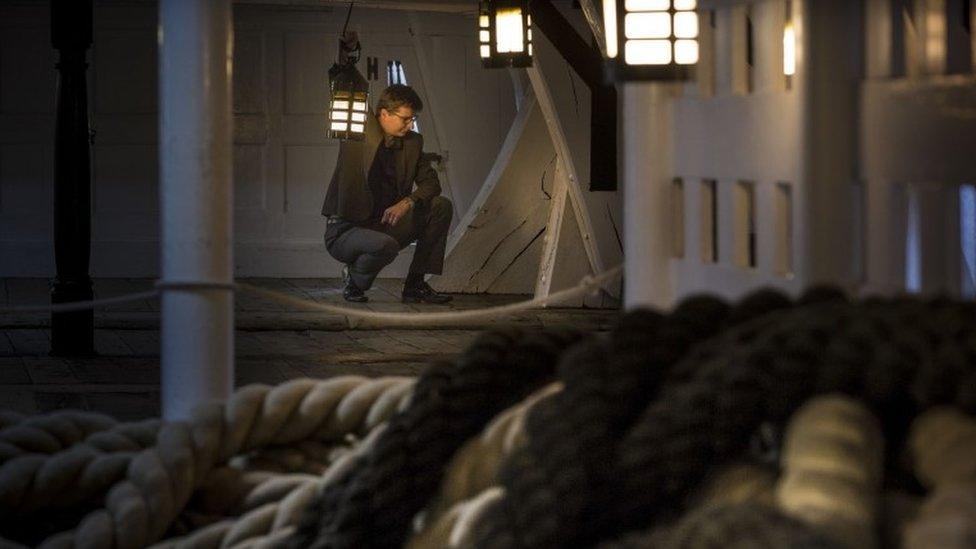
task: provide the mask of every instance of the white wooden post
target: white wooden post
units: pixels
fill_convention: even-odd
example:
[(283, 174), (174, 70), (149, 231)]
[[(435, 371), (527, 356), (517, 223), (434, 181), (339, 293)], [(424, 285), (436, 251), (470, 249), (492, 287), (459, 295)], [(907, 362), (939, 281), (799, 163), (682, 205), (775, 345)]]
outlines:
[[(162, 233), (161, 258), (163, 284), (185, 282), (229, 284), (233, 281), (232, 236), (232, 125), (231, 110), (233, 30), (231, 0), (161, 0), (159, 13), (160, 191)], [(187, 419), (193, 407), (206, 400), (228, 397), (233, 387), (233, 293), (229, 288), (165, 289), (162, 299), (161, 366), (162, 413), (165, 420)]]
[(624, 306), (629, 309), (644, 306), (662, 309), (670, 307), (672, 301), (668, 249), (668, 187), (671, 157), (670, 130), (670, 111), (667, 101), (668, 90), (664, 84), (629, 82), (623, 85), (623, 126), (624, 258)]

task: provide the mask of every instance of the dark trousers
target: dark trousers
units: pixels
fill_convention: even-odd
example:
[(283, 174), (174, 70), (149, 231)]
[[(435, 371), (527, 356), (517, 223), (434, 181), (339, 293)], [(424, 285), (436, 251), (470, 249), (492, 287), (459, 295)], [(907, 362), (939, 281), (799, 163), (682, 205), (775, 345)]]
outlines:
[(381, 224), (378, 220), (361, 224), (331, 218), (324, 237), (326, 249), (333, 258), (348, 265), (352, 282), (363, 291), (369, 289), (379, 272), (395, 259), (400, 250), (416, 240), (417, 246), (409, 270), (410, 274), (441, 274), (445, 255), (447, 235), (453, 215), (452, 203), (449, 199), (439, 196), (434, 198), (427, 204), (414, 206), (395, 226)]

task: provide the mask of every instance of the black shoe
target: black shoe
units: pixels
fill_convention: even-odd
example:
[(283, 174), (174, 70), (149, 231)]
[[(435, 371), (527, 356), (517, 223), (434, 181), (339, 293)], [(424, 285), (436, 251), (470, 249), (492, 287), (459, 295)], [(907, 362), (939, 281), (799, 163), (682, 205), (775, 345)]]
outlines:
[(437, 292), (422, 280), (419, 284), (405, 285), (402, 292), (402, 301), (405, 303), (418, 303), (422, 302), (434, 304), (444, 304), (450, 302), (454, 297)]
[(359, 289), (353, 282), (349, 273), (348, 265), (344, 265), (342, 269), (342, 278), (344, 285), (343, 296), (346, 301), (358, 303), (363, 303), (369, 301), (363, 290)]

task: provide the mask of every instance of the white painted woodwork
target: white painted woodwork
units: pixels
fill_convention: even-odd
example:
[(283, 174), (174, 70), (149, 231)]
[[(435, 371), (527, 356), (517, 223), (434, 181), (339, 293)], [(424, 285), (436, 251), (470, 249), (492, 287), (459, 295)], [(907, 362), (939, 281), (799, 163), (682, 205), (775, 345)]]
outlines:
[[(345, 18), (347, 3), (236, 2), (234, 12), (234, 227), (236, 276), (338, 276), (340, 265), (327, 255), (321, 239), (326, 225), (319, 211), (338, 150), (336, 142), (325, 138), (323, 129), (328, 68), (335, 58), (336, 38)], [(96, 133), (93, 151), (93, 276), (159, 276), (158, 127), (156, 8), (154, 3), (96, 2), (95, 31), (89, 71), (91, 118)], [(363, 37), (362, 73), (366, 70), (365, 56), (379, 56), (381, 70), (372, 90), (378, 94), (386, 84), (383, 68), (389, 58), (403, 61), (408, 82), (418, 89), (427, 106), (419, 118), (428, 151), (442, 153), (448, 158), (441, 170), (444, 192), (455, 203), (455, 224), (480, 189), (516, 113), (511, 78), (505, 71), (486, 71), (479, 63), (472, 5), (434, 0), (409, 4), (433, 10), (414, 16), (398, 2), (396, 9), (355, 9), (349, 26)], [(0, 4), (0, 276), (53, 276), (51, 173), (55, 73), (46, 3)], [(412, 253), (409, 247), (382, 276), (404, 276)]]
[(443, 276), (434, 278), (432, 282), (438, 289), (457, 292), (533, 293), (550, 206), (541, 185), (551, 185), (554, 163), (548, 163), (555, 155), (545, 120), (537, 103), (530, 96), (523, 104), (488, 179), (449, 241)]
[[(547, 229), (543, 242), (543, 250), (537, 275), (534, 294), (537, 297), (550, 295), (551, 291), (557, 259), (559, 258), (561, 237), (566, 220), (567, 206), (570, 182), (564, 170), (562, 162), (555, 161), (553, 183), (550, 193), (552, 197), (547, 224)], [(588, 264), (583, 272), (591, 272)], [(576, 216), (569, 205), (569, 214)], [(585, 247), (583, 249), (585, 258)]]
[[(587, 256), (591, 272), (599, 272), (623, 262), (623, 251), (617, 235), (622, 233), (622, 192), (589, 192), (590, 156), (589, 128), (590, 124), (590, 90), (583, 81), (559, 54), (541, 31), (533, 44), (536, 54), (533, 66), (527, 70), (533, 89), (545, 115), (553, 143), (558, 153), (558, 160), (567, 177), (568, 198), (582, 237), (582, 244)], [(564, 12), (579, 29), (586, 29), (586, 23), (579, 12)], [(574, 273), (576, 283), (588, 272)], [(550, 285), (549, 291), (553, 292), (564, 288)], [(619, 291), (611, 289), (612, 295), (619, 298)], [(622, 99), (618, 93), (618, 102)]]
[(234, 388), (234, 332), (233, 253), (232, 112), (231, 105), (233, 29), (230, 0), (164, 0), (160, 3), (159, 56), (161, 213), (162, 229), (161, 255), (163, 283), (223, 284), (224, 288), (185, 288), (164, 290), (161, 301), (161, 391), (162, 417), (170, 422), (188, 420), (196, 407), (208, 401), (227, 398)]
[(670, 236), (668, 208), (672, 167), (669, 147), (671, 116), (669, 86), (660, 83), (630, 82), (623, 85), (623, 144), (624, 246), (624, 283), (623, 302), (627, 309), (642, 307), (667, 308), (671, 305), (672, 298), (671, 277), (668, 269)]
[[(975, 40), (962, 29), (960, 0), (917, 0), (914, 21), (884, 0), (792, 0), (799, 58), (790, 90), (782, 76), (782, 28), (786, 0), (701, 0), (702, 9), (715, 9), (715, 29), (703, 23), (701, 86), (685, 85), (653, 99), (648, 93), (621, 120), (621, 128), (653, 134), (655, 146), (622, 142), (619, 150), (646, 160), (630, 184), (637, 194), (653, 189), (642, 208), (658, 212), (639, 229), (624, 230), (622, 193), (588, 192), (590, 91), (540, 32), (535, 40), (536, 64), (532, 70), (491, 71), (480, 68), (471, 2), (365, 0), (350, 24), (364, 39), (364, 54), (403, 60), (408, 81), (420, 89), (427, 106), (419, 119), (429, 150), (445, 154), (444, 188), (455, 204), (455, 223), (449, 243), (448, 273), (434, 285), (468, 291), (552, 292), (592, 271), (619, 263), (623, 256), (619, 240), (663, 238), (635, 257), (627, 276), (628, 290), (643, 275), (647, 289), (637, 301), (665, 305), (703, 289), (733, 298), (764, 284), (796, 293), (813, 282), (829, 281), (866, 292), (905, 289), (908, 187), (940, 189), (918, 201), (921, 216), (957, 224), (956, 187), (975, 183), (976, 95), (973, 71)], [(325, 72), (335, 55), (335, 37), (345, 16), (345, 5), (332, 0), (272, 0), (235, 2), (234, 159), (235, 275), (335, 276), (339, 269), (320, 243), (324, 224), (317, 212), (338, 150), (322, 133)], [(158, 271), (156, 12), (150, 3), (98, 2), (89, 83), (96, 137), (94, 151), (93, 275), (156, 275)], [(54, 70), (46, 2), (0, 4), (0, 276), (50, 276), (53, 272), (51, 200)], [(741, 180), (755, 182), (757, 266), (746, 269), (733, 262), (733, 188)], [(921, 271), (952, 292), (958, 245), (937, 242), (938, 231), (921, 235)], [(703, 261), (702, 180), (716, 180), (718, 262)], [(684, 180), (684, 256), (671, 258), (667, 189), (675, 176)], [(748, 4), (753, 19), (755, 54), (752, 85), (732, 68), (741, 68), (742, 28), (732, 25)], [(538, 190), (543, 171), (550, 186), (556, 173), (565, 174), (565, 201), (547, 185), (552, 201)], [(575, 27), (586, 30), (583, 15), (565, 2), (556, 5)], [(383, 276), (401, 276), (410, 257), (408, 249)], [(930, 28), (920, 28), (943, 3), (949, 17)], [(519, 86), (536, 92), (519, 96)], [(788, 230), (782, 212), (791, 212)]]

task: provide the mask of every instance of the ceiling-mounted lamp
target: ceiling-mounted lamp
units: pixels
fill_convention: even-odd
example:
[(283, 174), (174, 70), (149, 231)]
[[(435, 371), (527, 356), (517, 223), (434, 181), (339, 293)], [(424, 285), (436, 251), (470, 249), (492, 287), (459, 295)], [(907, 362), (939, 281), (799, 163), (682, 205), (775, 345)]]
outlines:
[(329, 79), (330, 99), (328, 125), (328, 137), (345, 140), (365, 140), (366, 117), (368, 113), (369, 84), (355, 66), (361, 55), (361, 46), (356, 32), (346, 32), (352, 9), (352, 3), (350, 3), (346, 21), (340, 36), (338, 59), (329, 70)]
[(532, 65), (533, 48), (532, 43), (531, 15), (529, 9), (529, 0), (480, 0), (478, 24), (480, 55), (483, 66), (487, 68), (514, 67), (528, 67)]
[(621, 81), (632, 80), (681, 80), (690, 78), (699, 59), (699, 25), (696, 0), (603, 0), (603, 7), (608, 79)]

